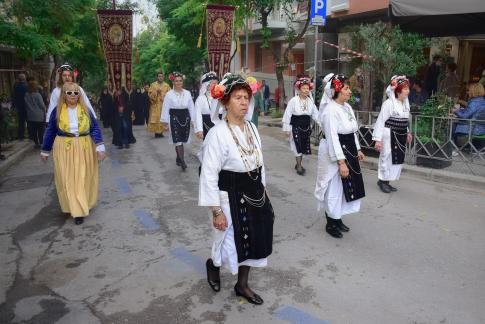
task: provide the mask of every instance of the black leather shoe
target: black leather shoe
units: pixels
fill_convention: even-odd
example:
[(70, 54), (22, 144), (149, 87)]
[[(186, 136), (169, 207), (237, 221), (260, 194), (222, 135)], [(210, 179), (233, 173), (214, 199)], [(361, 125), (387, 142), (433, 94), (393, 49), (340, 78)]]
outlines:
[(335, 238), (342, 238), (343, 236), (340, 230), (339, 229), (337, 220), (330, 218), (326, 213), (326, 218), (327, 222), (326, 227), (326, 232), (330, 235)]
[(181, 165), (180, 165), (183, 171), (185, 171), (187, 168), (187, 166), (184, 160), (181, 160)]
[(78, 225), (83, 224), (84, 220), (84, 218), (82, 217), (75, 217), (74, 220), (75, 224)]
[[(213, 291), (218, 292), (220, 291), (220, 281), (219, 272), (219, 268), (214, 266), (212, 261), (213, 260), (209, 259), (206, 261), (207, 279), (209, 285), (212, 289)], [(219, 279), (215, 280), (211, 280), (210, 277), (210, 273), (212, 272), (217, 272), (217, 276)]]
[(378, 180), (377, 184), (382, 192), (386, 193), (390, 193), (391, 191), (391, 189), (388, 184), (383, 181), (379, 180)]
[(336, 220), (336, 224), (338, 228), (341, 232), (349, 232), (350, 228), (345, 225), (342, 221), (343, 220), (340, 219)]
[(236, 296), (243, 297), (250, 303), (256, 305), (262, 305), (264, 301), (263, 300), (259, 295), (255, 294), (254, 295), (253, 297), (248, 296), (239, 291), (236, 284), (234, 287), (234, 289)]
[(392, 192), (396, 192), (398, 189), (394, 187), (388, 183), (387, 184), (387, 185), (391, 191)]
[(176, 164), (177, 166), (181, 166), (181, 161), (178, 156), (176, 159)]

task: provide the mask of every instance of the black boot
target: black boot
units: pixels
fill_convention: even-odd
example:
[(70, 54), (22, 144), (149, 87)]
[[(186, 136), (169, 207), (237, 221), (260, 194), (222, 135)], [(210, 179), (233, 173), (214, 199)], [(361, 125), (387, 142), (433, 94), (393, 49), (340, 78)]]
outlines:
[(399, 190), (391, 185), (390, 184), (388, 180), (387, 183), (387, 184), (389, 188), (391, 191), (392, 192), (397, 192), (395, 191)]
[(83, 224), (84, 220), (84, 218), (82, 217), (74, 217), (74, 221), (76, 225), (78, 225)]
[(387, 181), (378, 180), (377, 184), (382, 192), (386, 193), (390, 193), (392, 191), (390, 187), (389, 186)]
[(341, 232), (349, 232), (350, 228), (345, 225), (342, 221), (342, 219), (337, 219), (336, 222), (336, 224), (338, 228)]
[(331, 218), (326, 214), (326, 218), (327, 222), (326, 227), (326, 232), (330, 235), (335, 238), (342, 238), (343, 236), (338, 227), (337, 224), (336, 220)]

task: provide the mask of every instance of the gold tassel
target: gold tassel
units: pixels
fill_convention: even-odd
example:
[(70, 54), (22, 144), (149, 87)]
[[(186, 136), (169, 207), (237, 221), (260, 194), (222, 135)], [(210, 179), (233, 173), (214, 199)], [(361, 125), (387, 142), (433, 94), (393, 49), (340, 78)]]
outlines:
[(202, 31), (199, 35), (197, 46), (197, 48), (201, 48), (202, 46)]

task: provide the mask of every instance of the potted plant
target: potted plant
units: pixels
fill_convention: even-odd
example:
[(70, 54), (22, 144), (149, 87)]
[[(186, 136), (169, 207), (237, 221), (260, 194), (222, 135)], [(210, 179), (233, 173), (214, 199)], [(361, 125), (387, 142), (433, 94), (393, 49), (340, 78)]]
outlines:
[(450, 111), (453, 106), (453, 102), (442, 93), (438, 93), (429, 98), (420, 108), (419, 113), (415, 118), (415, 122), (413, 126), (413, 132), (415, 135), (415, 151), (417, 155), (417, 159), (416, 164), (427, 167), (441, 169), (450, 166), (452, 162), (451, 156), (453, 147), (450, 134), (452, 126), (451, 121), (448, 117)]

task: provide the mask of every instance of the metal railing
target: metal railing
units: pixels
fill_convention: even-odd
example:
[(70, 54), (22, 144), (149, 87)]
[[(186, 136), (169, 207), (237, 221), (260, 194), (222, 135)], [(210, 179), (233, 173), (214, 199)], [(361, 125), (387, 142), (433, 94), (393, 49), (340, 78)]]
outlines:
[[(413, 134), (413, 141), (407, 145), (405, 163), (431, 168), (446, 169), (451, 171), (476, 175), (485, 176), (485, 120), (463, 119), (451, 117), (437, 117), (418, 115), (411, 115), (409, 128)], [(359, 126), (360, 145), (367, 155), (378, 156), (378, 154), (374, 149), (374, 142), (371, 137), (379, 112), (355, 111), (356, 116)], [(312, 138), (313, 143), (317, 144), (324, 135), (318, 124), (314, 123), (313, 127)]]

